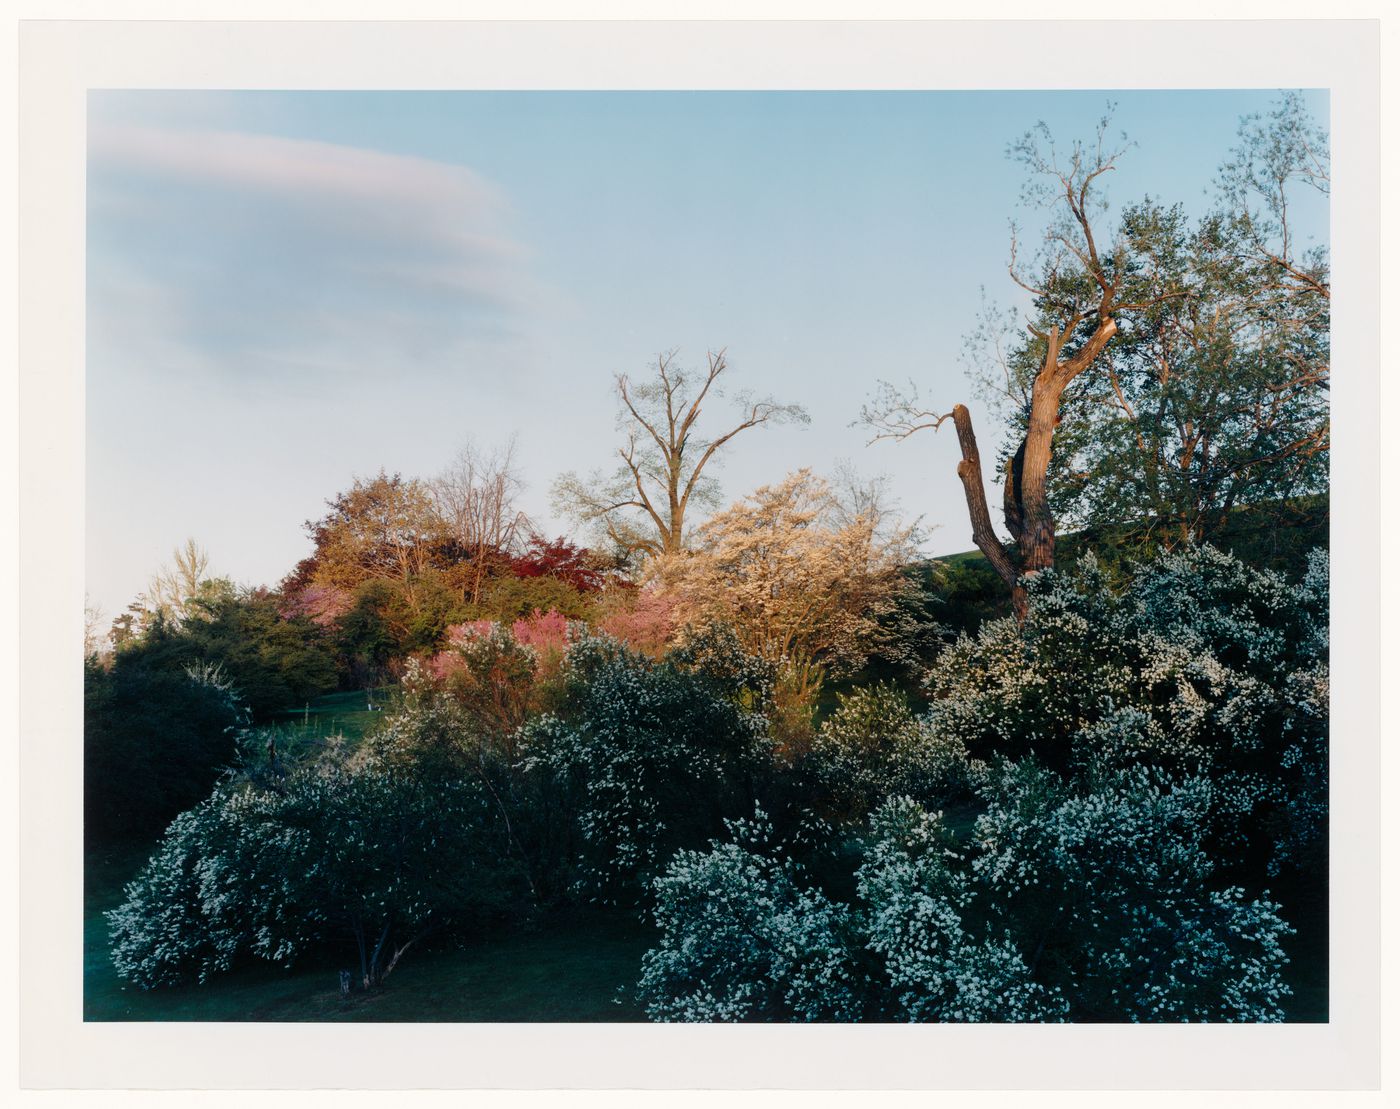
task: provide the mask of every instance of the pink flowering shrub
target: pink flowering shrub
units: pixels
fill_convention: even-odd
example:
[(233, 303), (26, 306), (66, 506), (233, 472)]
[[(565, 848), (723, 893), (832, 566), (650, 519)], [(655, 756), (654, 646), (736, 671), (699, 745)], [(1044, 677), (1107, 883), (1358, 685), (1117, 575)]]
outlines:
[(496, 621), (488, 619), (482, 619), (449, 626), (445, 630), (448, 643), (455, 647), (463, 645), (475, 637), (489, 636), (497, 626)]
[(633, 595), (629, 603), (620, 604), (599, 623), (599, 630), (622, 642), (635, 651), (654, 659), (661, 657), (670, 646), (677, 628), (675, 613), (676, 603), (670, 595), (654, 588), (644, 588)]
[(462, 655), (452, 650), (446, 650), (437, 653), (426, 660), (424, 664), (426, 675), (435, 683), (445, 683), (454, 675), (460, 672), (465, 665)]
[(517, 643), (534, 648), (538, 651), (563, 651), (568, 645), (568, 620), (555, 609), (543, 614), (536, 609), (529, 618), (513, 621), (511, 631)]
[(467, 710), (486, 734), (511, 748), (513, 734), (531, 713), (541, 710), (551, 688), (562, 673), (569, 640), (569, 621), (555, 610), (544, 614), (536, 610), (530, 617), (514, 621), (509, 627), (492, 620), (470, 621), (447, 628), (448, 647), (427, 660), (425, 671), (435, 684)]

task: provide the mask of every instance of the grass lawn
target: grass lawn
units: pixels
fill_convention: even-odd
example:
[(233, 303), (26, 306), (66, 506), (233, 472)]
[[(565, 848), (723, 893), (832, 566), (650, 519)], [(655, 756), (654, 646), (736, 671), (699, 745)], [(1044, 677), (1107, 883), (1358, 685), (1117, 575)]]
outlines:
[(314, 699), (302, 708), (287, 710), (276, 715), (272, 724), (290, 741), (289, 746), (312, 743), (338, 735), (357, 742), (370, 727), (382, 719), (396, 695), (395, 687), (385, 687), (369, 691), (356, 691), (333, 693)]

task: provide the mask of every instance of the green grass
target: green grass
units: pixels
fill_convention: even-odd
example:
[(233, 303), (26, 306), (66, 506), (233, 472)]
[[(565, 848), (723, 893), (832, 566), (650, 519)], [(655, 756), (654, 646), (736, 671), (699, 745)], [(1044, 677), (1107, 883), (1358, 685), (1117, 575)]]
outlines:
[[(392, 706), (397, 693), (395, 687), (384, 687), (369, 691), (354, 691), (329, 694), (312, 700), (301, 708), (285, 710), (275, 715), (270, 725), (277, 732), (279, 745), (288, 753), (322, 742), (330, 737), (339, 736), (357, 743), (368, 730), (381, 721)], [(375, 710), (368, 709), (372, 697)]]
[(382, 989), (339, 996), (338, 969), (353, 969), (352, 959), (322, 960), (286, 971), (264, 964), (248, 965), (201, 985), (146, 991), (119, 980), (110, 960), (108, 927), (102, 911), (119, 903), (123, 885), (146, 858), (146, 850), (126, 849), (90, 853), (87, 862), (87, 899), (84, 926), (84, 1019), (88, 1021), (453, 1022), (622, 1022), (646, 1019), (632, 995), (640, 973), (641, 956), (654, 941), (655, 932), (629, 917), (580, 914), (548, 920), (536, 927), (488, 936), (461, 949), (409, 952)]

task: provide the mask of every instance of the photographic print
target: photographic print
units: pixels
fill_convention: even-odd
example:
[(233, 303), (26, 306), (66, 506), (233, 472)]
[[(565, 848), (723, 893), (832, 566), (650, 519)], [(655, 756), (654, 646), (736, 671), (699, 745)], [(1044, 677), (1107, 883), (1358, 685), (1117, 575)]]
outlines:
[(1146, 25), (1142, 24), (44, 24), (27, 39), (23, 242), (21, 734), (25, 1071), (36, 1085), (334, 1087), (1351, 1088), (1371, 1082), (1376, 1013), (1379, 544), (1364, 535), (1379, 496), (1375, 81), (1364, 26), (1157, 23), (1132, 61), (1109, 51), (1093, 81), (1069, 82), (1045, 59)]
[(526, 1021), (1326, 1021), (1330, 140), (1326, 92), (1282, 89), (1217, 92), (91, 93), (88, 132), (88, 571), (94, 615), (84, 686), (87, 1019)]

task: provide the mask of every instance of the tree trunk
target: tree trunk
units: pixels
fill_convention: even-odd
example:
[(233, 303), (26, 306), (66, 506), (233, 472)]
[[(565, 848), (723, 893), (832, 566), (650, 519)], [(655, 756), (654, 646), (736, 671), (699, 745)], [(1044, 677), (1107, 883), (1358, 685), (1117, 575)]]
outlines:
[(1003, 509), (1006, 525), (1016, 547), (1014, 556), (999, 542), (990, 522), (978, 450), (967, 407), (958, 404), (951, 410), (963, 457), (957, 471), (964, 486), (975, 542), (1010, 590), (1016, 619), (1023, 622), (1029, 608), (1022, 577), (1055, 566), (1055, 525), (1047, 497), (1047, 477), (1054, 434), (1059, 423), (1062, 394), (1071, 381), (1091, 365), (1117, 331), (1117, 325), (1105, 309), (1092, 336), (1071, 358), (1060, 362), (1061, 340), (1073, 333), (1078, 317), (1062, 332), (1054, 327), (1042, 336), (1047, 344), (1043, 363), (1032, 384), (1031, 407), (1025, 437), (1007, 467)]
[(383, 953), (391, 931), (391, 921), (386, 920), (378, 941), (369, 959), (368, 970), (365, 977), (365, 989), (379, 985), (382, 977), (380, 969)]
[(1015, 561), (995, 534), (991, 522), (986, 499), (978, 448), (969, 413), (964, 405), (956, 405), (952, 413), (963, 457), (957, 469), (964, 488), (975, 542), (1011, 592), (1013, 609), (1019, 622), (1024, 620), (1027, 609), (1027, 598), (1019, 581), (1020, 571)]
[(1055, 550), (1055, 528), (1047, 497), (1046, 482), (1054, 432), (1059, 420), (1059, 406), (1064, 387), (1059, 374), (1038, 374), (1033, 386), (1031, 411), (1026, 436), (1019, 454), (1022, 460), (1014, 479), (1014, 486), (1019, 492), (1019, 508), (1021, 532), (1017, 537), (1022, 573), (1026, 574), (1053, 567)]

